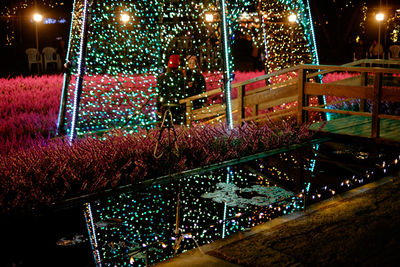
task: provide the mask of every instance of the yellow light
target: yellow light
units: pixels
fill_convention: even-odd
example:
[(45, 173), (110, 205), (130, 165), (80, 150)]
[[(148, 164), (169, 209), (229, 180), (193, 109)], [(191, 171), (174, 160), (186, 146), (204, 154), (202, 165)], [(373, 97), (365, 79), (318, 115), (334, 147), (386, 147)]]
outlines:
[(382, 13), (377, 13), (376, 16), (376, 20), (379, 21), (383, 21), (384, 19), (384, 14)]
[(121, 21), (124, 23), (128, 22), (130, 20), (130, 16), (128, 14), (124, 13), (122, 13), (121, 16)]
[(289, 19), (289, 22), (294, 23), (292, 22), (296, 22), (297, 18), (298, 17), (294, 14), (291, 14), (288, 19)]
[(37, 13), (36, 12), (33, 16), (33, 19), (35, 22), (39, 22), (43, 20), (43, 16), (41, 14)]
[(206, 13), (205, 15), (205, 19), (207, 22), (211, 22), (215, 19), (214, 18), (213, 14), (209, 13)]

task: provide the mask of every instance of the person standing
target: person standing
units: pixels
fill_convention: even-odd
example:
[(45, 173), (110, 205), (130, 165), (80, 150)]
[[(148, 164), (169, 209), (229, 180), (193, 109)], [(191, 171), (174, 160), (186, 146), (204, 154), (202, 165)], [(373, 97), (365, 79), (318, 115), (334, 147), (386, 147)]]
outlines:
[[(204, 77), (201, 72), (199, 64), (196, 56), (191, 55), (187, 57), (185, 72), (185, 88), (188, 96), (192, 96), (200, 94), (206, 92), (206, 83)], [(205, 102), (205, 98), (201, 98), (193, 101), (193, 109), (198, 109), (203, 107)]]
[(378, 44), (376, 40), (373, 40), (373, 41), (369, 49), (369, 53), (371, 58), (378, 59), (376, 58), (383, 59), (383, 48), (381, 44), (380, 43)]
[(159, 92), (157, 98), (157, 106), (158, 114), (162, 117), (167, 110), (169, 109), (171, 112), (174, 124), (182, 124), (184, 121), (184, 107), (178, 102), (187, 96), (185, 92), (184, 82), (184, 78), (182, 73), (179, 69), (180, 61), (180, 56), (175, 54), (169, 57), (166, 74), (160, 75), (157, 83)]
[(365, 46), (363, 40), (359, 40), (359, 41), (356, 47), (355, 46), (354, 56), (354, 60), (359, 60), (363, 59), (367, 57), (366, 54), (367, 54)]

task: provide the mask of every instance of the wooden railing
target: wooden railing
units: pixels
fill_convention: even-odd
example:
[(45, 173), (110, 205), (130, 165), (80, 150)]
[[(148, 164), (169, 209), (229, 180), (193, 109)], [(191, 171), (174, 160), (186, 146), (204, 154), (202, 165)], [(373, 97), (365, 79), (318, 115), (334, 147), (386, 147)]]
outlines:
[[(394, 115), (381, 114), (379, 109), (382, 101), (395, 102), (400, 102), (400, 86), (383, 87), (384, 74), (390, 74), (385, 78), (390, 78), (395, 86), (400, 80), (400, 69), (385, 68), (379, 67), (333, 66), (322, 66), (302, 65), (299, 70), (298, 85), (297, 125), (301, 125), (307, 122), (307, 113), (312, 111), (317, 112), (337, 113), (344, 114), (371, 117), (371, 138), (378, 138), (380, 133), (380, 119), (384, 118), (395, 120), (400, 120), (400, 116)], [(326, 108), (326, 105), (314, 107), (309, 105), (309, 97), (318, 95), (333, 96), (345, 98), (360, 99), (360, 107), (358, 111), (342, 110), (337, 110), (330, 108)], [(360, 75), (344, 80), (326, 84), (320, 84), (308, 81), (305, 73), (310, 70), (319, 70), (322, 69), (332, 72), (359, 72)], [(372, 105), (372, 112), (365, 112), (363, 103), (367, 100), (370, 100)], [(379, 64), (389, 64), (389, 62), (382, 60), (377, 61), (371, 60), (363, 60), (362, 64), (370, 63)], [(391, 65), (396, 64), (400, 64), (400, 61), (390, 61)], [(369, 76), (373, 76), (371, 87), (369, 83)]]
[[(257, 77), (240, 83), (232, 84), (232, 88), (238, 88), (238, 96), (232, 100), (232, 109), (236, 116), (235, 125), (248, 120), (259, 122), (267, 119), (279, 118), (285, 116), (297, 114), (297, 121), (299, 125), (307, 122), (307, 113), (311, 111), (367, 116), (371, 116), (373, 125), (372, 136), (375, 137), (379, 136), (379, 118), (388, 118), (399, 119), (399, 116), (379, 114), (378, 102), (385, 101), (400, 102), (400, 88), (393, 88), (381, 87), (384, 80), (389, 78), (396, 82), (400, 82), (400, 77), (392, 75), (400, 75), (400, 68), (382, 68), (390, 66), (400, 66), (400, 61), (364, 59), (339, 66), (315, 65), (300, 65)], [(216, 104), (194, 110), (192, 108), (192, 100), (210, 97), (223, 93), (221, 89), (215, 89), (202, 94), (183, 99), (179, 102), (186, 104), (186, 120), (188, 124), (195, 120), (211, 121), (225, 117), (225, 103)], [(309, 106), (309, 97), (321, 95), (360, 99), (360, 111), (332, 110), (323, 105), (313, 107)], [(355, 72), (360, 74), (353, 77), (325, 84), (316, 83), (317, 78), (331, 72)], [(293, 72), (297, 74), (286, 81), (265, 86), (246, 92), (246, 87), (250, 85), (263, 80), (267, 81), (276, 77), (289, 74), (293, 76)], [(299, 102), (297, 107), (268, 114), (268, 118), (264, 114), (260, 115), (259, 111), (295, 101)], [(365, 100), (372, 100), (373, 105), (372, 113), (364, 112)], [(252, 108), (251, 116), (247, 117), (245, 112), (247, 108)], [(382, 75), (390, 73), (390, 77)], [(369, 86), (372, 81), (374, 86)]]

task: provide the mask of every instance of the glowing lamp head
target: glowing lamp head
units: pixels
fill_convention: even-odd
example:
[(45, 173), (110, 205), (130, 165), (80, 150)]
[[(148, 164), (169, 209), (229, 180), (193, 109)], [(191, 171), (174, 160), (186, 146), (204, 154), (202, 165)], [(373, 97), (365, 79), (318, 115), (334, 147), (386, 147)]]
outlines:
[(289, 22), (294, 23), (292, 22), (296, 22), (297, 18), (298, 17), (294, 14), (291, 14), (288, 19), (289, 19)]
[(122, 13), (120, 18), (123, 23), (127, 23), (130, 19), (130, 16), (128, 14), (124, 13)]
[(213, 14), (209, 13), (206, 13), (205, 15), (205, 19), (207, 22), (211, 22), (215, 19), (214, 18)]
[(376, 16), (376, 20), (379, 21), (383, 21), (384, 19), (384, 14), (382, 13), (377, 13)]
[(36, 12), (33, 16), (33, 19), (35, 22), (39, 22), (43, 20), (43, 16), (41, 14), (37, 13)]

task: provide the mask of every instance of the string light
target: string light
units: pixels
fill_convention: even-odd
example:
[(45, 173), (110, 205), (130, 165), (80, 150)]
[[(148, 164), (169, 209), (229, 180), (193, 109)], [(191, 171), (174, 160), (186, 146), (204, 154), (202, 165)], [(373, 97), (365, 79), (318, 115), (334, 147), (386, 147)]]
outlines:
[[(221, 50), (220, 34), (218, 29), (219, 21), (214, 17), (213, 21), (205, 21), (206, 14), (218, 14), (217, 5), (211, 1), (207, 4), (188, 1), (176, 2), (154, 0), (121, 2), (114, 0), (95, 1), (90, 8), (91, 20), (88, 35), (88, 50), (86, 58), (86, 73), (84, 80), (78, 116), (75, 126), (78, 135), (99, 132), (112, 128), (124, 127), (131, 132), (142, 128), (151, 129), (157, 121), (156, 110), (156, 97), (158, 93), (157, 81), (160, 75), (160, 70), (165, 68), (169, 53), (178, 53), (183, 60), (189, 55), (194, 55), (198, 58), (209, 89), (220, 88), (222, 83)], [(74, 96), (73, 90), (80, 79), (76, 79), (78, 56), (80, 52), (80, 41), (77, 37), (82, 30), (82, 0), (75, 0), (71, 34), (69, 46), (71, 67), (71, 79), (66, 81), (63, 89), (67, 93), (61, 105), (65, 105), (65, 113), (59, 120), (59, 128), (66, 128), (69, 134), (73, 122)], [(232, 33), (239, 15), (245, 7), (251, 5), (249, 0), (237, 0), (227, 3), (229, 27), (228, 31)], [(187, 89), (178, 97), (183, 98), (188, 96)], [(126, 14), (122, 23), (120, 14)], [(221, 101), (221, 97), (212, 100), (212, 102)], [(61, 125), (64, 117), (66, 124)], [(129, 14), (135, 14), (134, 20)], [(232, 69), (230, 60), (228, 64)], [(229, 39), (230, 44), (234, 39)], [(204, 110), (210, 110), (208, 106)]]

